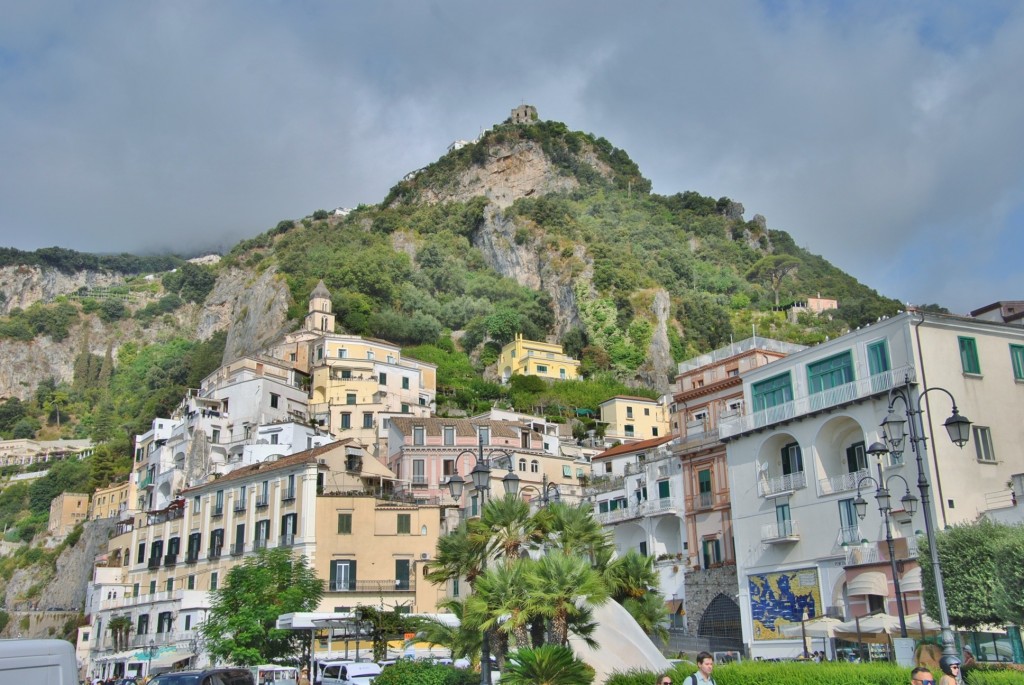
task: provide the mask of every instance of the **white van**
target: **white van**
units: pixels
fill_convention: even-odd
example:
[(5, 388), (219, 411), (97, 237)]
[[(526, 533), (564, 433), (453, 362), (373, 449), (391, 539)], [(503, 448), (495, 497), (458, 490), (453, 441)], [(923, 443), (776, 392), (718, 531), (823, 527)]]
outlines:
[(23, 683), (35, 685), (78, 685), (78, 674), (74, 647), (70, 642), (56, 639), (2, 639), (0, 643), (0, 683)]
[(382, 669), (378, 664), (370, 662), (330, 662), (323, 664), (322, 685), (369, 685), (376, 676), (380, 675)]

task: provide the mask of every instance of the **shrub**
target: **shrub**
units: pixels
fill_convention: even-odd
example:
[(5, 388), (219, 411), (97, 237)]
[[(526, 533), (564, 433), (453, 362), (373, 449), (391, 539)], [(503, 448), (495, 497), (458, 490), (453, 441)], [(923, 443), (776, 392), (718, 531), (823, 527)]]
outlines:
[[(714, 671), (715, 681), (721, 685), (756, 685), (762, 683), (785, 683), (789, 685), (816, 685), (823, 682), (832, 685), (904, 685), (910, 681), (910, 669), (885, 662), (878, 662), (854, 664), (843, 662), (818, 663), (812, 662), (767, 662), (747, 661), (747, 662), (717, 665)], [(635, 669), (621, 673), (615, 673), (606, 681), (607, 685), (651, 685), (658, 674), (651, 671)], [(678, 664), (668, 672), (674, 683), (685, 685), (696, 667), (690, 664)], [(1012, 681), (992, 681), (994, 685)], [(972, 679), (971, 685), (977, 685)]]
[(374, 679), (375, 685), (473, 685), (479, 681), (480, 676), (470, 671), (460, 670), (447, 665), (440, 665), (425, 661), (415, 661), (401, 660), (383, 670), (381, 674)]

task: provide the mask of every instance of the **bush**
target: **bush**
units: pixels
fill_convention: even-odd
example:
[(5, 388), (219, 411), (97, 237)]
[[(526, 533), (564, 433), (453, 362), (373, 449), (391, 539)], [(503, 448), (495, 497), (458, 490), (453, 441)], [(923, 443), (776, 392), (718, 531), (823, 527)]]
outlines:
[[(762, 683), (785, 683), (789, 685), (817, 685), (822, 682), (831, 685), (904, 685), (910, 681), (910, 669), (885, 662), (878, 662), (854, 664), (843, 662), (818, 663), (812, 662), (767, 662), (747, 661), (716, 666), (714, 672), (715, 681), (720, 685), (758, 685)], [(655, 682), (656, 672), (635, 669), (622, 673), (615, 673), (606, 681), (607, 685), (649, 685)], [(697, 669), (690, 664), (679, 664), (668, 672), (675, 684), (685, 685), (689, 676)], [(993, 685), (1019, 681), (1019, 674), (1016, 681), (992, 681)], [(971, 685), (978, 685), (972, 678)]]
[(462, 670), (446, 665), (439, 665), (426, 661), (415, 661), (401, 660), (384, 669), (381, 674), (374, 679), (375, 685), (475, 685), (480, 679), (479, 675), (470, 671)]

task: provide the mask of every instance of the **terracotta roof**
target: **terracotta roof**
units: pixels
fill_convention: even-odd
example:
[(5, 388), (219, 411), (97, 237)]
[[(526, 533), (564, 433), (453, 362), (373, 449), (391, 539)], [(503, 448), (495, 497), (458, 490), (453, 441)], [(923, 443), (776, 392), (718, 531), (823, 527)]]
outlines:
[(625, 444), (613, 447), (593, 457), (593, 460), (602, 459), (629, 453), (642, 451), (659, 446), (672, 440), (677, 436), (669, 435), (631, 443)]
[(211, 485), (237, 481), (256, 474), (263, 474), (293, 468), (307, 464), (316, 464), (320, 456), (346, 446), (335, 442), (283, 457), (271, 462), (263, 462), (239, 468), (214, 480), (193, 487), (183, 491), (182, 494), (205, 488)]
[(311, 293), (310, 299), (317, 298), (330, 299), (331, 297), (330, 293), (322, 279), (321, 279)]

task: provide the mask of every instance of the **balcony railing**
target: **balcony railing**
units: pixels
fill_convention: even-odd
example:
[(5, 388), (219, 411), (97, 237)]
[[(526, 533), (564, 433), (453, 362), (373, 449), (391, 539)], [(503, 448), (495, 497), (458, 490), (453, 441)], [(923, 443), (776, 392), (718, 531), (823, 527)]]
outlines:
[(633, 463), (627, 463), (624, 468), (625, 475), (630, 475), (641, 474), (645, 473), (646, 469), (646, 462), (635, 462)]
[(296, 497), (296, 493), (294, 489), (283, 490), (281, 498), (282, 502), (287, 502), (294, 501)]
[(826, 478), (820, 479), (818, 484), (821, 495), (825, 495), (856, 490), (861, 479), (870, 475), (869, 470), (863, 469), (855, 472), (842, 474)]
[(238, 542), (231, 545), (230, 550), (230, 554), (233, 556), (241, 556), (244, 552), (245, 546), (245, 542)]
[(140, 480), (138, 487), (141, 489), (145, 488), (153, 484), (154, 479), (150, 474)]
[(295, 534), (290, 533), (279, 536), (278, 546), (283, 547), (292, 547), (295, 543)]
[(758, 492), (759, 496), (768, 498), (793, 492), (797, 489), (801, 489), (806, 487), (806, 475), (804, 471), (800, 471), (773, 478), (761, 478), (758, 482)]
[(704, 509), (709, 508), (713, 506), (714, 495), (713, 492), (700, 492), (699, 497), (697, 503), (699, 508)]
[(234, 502), (233, 511), (236, 512), (244, 512), (246, 509), (246, 501), (240, 501), (235, 503)]
[(885, 561), (880, 555), (878, 547), (873, 545), (866, 547), (858, 544), (848, 548), (846, 552), (846, 566), (852, 566), (866, 564), (873, 564)]
[(415, 592), (415, 579), (411, 575), (408, 579), (368, 580), (342, 581), (334, 581), (329, 583), (329, 592), (357, 592), (376, 593), (399, 592)]
[(586, 495), (594, 495), (620, 489), (624, 487), (624, 479), (620, 477), (599, 476), (592, 479), (590, 484), (585, 487), (584, 491)]
[(147, 565), (150, 570), (159, 568), (161, 561), (160, 556), (158, 555), (150, 558)]
[(223, 516), (223, 505), (219, 506), (215, 506), (212, 511), (211, 514), (212, 517), (218, 517)]
[(766, 427), (835, 406), (845, 404), (886, 392), (895, 387), (903, 384), (908, 377), (912, 383), (916, 380), (916, 371), (914, 366), (904, 366), (807, 396), (800, 397), (788, 402), (728, 421), (722, 421), (719, 427), (722, 438), (728, 438), (748, 431)]
[(862, 537), (861, 532), (858, 525), (841, 527), (837, 539), (837, 544), (841, 545), (845, 543), (846, 545), (860, 544)]
[(268, 542), (266, 538), (259, 538), (254, 541), (254, 550), (266, 549), (268, 545)]
[(199, 555), (198, 551), (194, 551), (188, 553), (183, 561), (187, 564), (194, 564), (198, 562)]
[(265, 495), (261, 495), (256, 497), (255, 504), (256, 508), (266, 508), (269, 504), (269, 497)]
[(423, 487), (428, 485), (428, 478), (424, 475), (418, 474), (414, 474), (411, 478), (411, 482), (413, 486)]
[(164, 567), (172, 567), (176, 565), (177, 561), (177, 554), (167, 554), (164, 558)]
[(222, 545), (218, 545), (209, 548), (207, 557), (210, 559), (219, 559), (222, 555)]
[(761, 536), (762, 542), (770, 544), (793, 542), (799, 541), (800, 537), (797, 522), (793, 520), (786, 520), (784, 521), (763, 525), (761, 529)]

